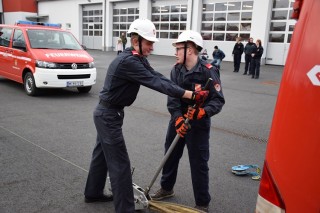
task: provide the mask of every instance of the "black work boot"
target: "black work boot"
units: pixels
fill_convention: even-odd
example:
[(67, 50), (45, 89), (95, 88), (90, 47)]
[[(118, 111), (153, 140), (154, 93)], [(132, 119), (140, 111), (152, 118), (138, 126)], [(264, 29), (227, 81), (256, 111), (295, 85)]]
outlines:
[(208, 213), (209, 211), (209, 206), (199, 206), (197, 205), (193, 208), (200, 210), (202, 212)]
[(173, 197), (174, 196), (174, 192), (173, 190), (167, 191), (161, 188), (156, 192), (157, 193), (151, 195), (151, 199), (154, 200), (161, 200), (165, 198)]

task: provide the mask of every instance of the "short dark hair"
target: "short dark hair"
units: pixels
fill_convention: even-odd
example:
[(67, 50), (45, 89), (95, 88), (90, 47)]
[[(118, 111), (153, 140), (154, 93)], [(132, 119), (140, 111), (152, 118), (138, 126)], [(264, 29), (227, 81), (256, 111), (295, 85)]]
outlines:
[(218, 49), (218, 46), (214, 46), (214, 49)]

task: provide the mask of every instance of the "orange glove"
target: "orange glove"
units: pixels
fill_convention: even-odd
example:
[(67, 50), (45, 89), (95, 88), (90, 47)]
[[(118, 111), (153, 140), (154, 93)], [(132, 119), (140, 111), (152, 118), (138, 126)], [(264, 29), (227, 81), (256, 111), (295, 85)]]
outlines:
[(196, 105), (199, 106), (201, 106), (205, 101), (208, 96), (209, 92), (208, 90), (201, 90), (197, 91), (194, 91), (192, 95), (192, 100), (194, 100)]
[(205, 108), (196, 108), (196, 109), (192, 107), (189, 107), (188, 110), (188, 112), (184, 115), (191, 120), (199, 120), (205, 116), (206, 114), (205, 110), (203, 109)]
[(184, 136), (187, 132), (187, 131), (191, 129), (191, 126), (189, 124), (185, 124), (185, 119), (181, 116), (177, 118), (175, 122), (175, 126), (177, 134), (182, 138), (184, 137)]

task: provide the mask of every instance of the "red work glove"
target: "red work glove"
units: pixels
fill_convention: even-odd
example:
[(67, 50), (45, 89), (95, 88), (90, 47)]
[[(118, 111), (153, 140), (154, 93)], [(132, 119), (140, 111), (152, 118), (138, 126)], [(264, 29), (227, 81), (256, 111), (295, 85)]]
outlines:
[(199, 106), (201, 106), (205, 101), (208, 96), (209, 92), (208, 90), (202, 90), (198, 91), (194, 91), (192, 95), (192, 100), (194, 100), (196, 105)]
[(205, 116), (206, 114), (205, 110), (203, 109), (205, 108), (196, 108), (196, 109), (192, 107), (189, 107), (188, 110), (188, 112), (184, 115), (191, 120), (199, 120)]
[(184, 137), (184, 136), (187, 132), (187, 131), (191, 129), (191, 126), (189, 124), (185, 124), (185, 119), (181, 116), (177, 118), (175, 122), (175, 126), (177, 134), (182, 138)]

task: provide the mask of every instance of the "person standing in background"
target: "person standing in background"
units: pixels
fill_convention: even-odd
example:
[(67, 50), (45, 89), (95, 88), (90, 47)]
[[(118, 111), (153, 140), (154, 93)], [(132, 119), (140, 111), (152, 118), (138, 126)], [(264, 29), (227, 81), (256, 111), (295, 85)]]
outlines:
[(250, 72), (252, 76), (252, 78), (258, 79), (259, 78), (260, 70), (261, 59), (264, 50), (262, 46), (261, 41), (260, 39), (257, 39), (256, 44), (256, 46), (252, 54), (252, 58), (251, 63), (252, 63), (250, 67)]
[(127, 39), (125, 33), (122, 33), (120, 37), (122, 42), (123, 48), (124, 51), (126, 47)]
[(244, 49), (245, 55), (245, 69), (243, 75), (247, 75), (248, 70), (249, 70), (249, 74), (251, 74), (250, 71), (251, 69), (250, 68), (252, 56), (251, 55), (256, 47), (254, 43), (253, 42), (253, 38), (250, 38), (248, 43), (246, 44)]
[(241, 57), (244, 51), (244, 46), (241, 41), (241, 37), (237, 37), (236, 41), (236, 45), (235, 43), (232, 54), (233, 55), (234, 63), (234, 71), (232, 72), (239, 72), (241, 60)]
[(117, 55), (119, 55), (122, 51), (123, 53), (123, 44), (121, 38), (119, 38), (117, 42)]

